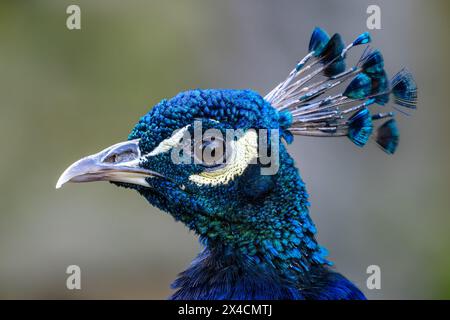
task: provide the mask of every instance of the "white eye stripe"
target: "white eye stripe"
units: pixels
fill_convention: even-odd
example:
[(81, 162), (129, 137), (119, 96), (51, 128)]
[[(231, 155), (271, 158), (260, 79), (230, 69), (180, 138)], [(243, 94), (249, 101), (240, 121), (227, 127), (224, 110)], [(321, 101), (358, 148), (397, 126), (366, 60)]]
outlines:
[(149, 153), (144, 156), (144, 158), (148, 157), (152, 157), (169, 151), (174, 147), (178, 145), (186, 132), (190, 126), (191, 125), (188, 125), (184, 127), (175, 131), (170, 138), (168, 138), (160, 142), (158, 146)]

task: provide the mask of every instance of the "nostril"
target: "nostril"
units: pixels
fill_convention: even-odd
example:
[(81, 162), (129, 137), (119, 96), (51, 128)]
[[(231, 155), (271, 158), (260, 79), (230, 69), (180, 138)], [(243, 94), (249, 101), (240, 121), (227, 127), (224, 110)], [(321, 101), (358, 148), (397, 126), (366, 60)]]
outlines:
[(135, 159), (139, 156), (132, 150), (128, 150), (120, 153), (114, 153), (107, 156), (103, 161), (103, 162), (108, 163), (118, 163), (127, 162)]
[(115, 154), (111, 154), (113, 155), (110, 155), (103, 160), (103, 162), (108, 163), (116, 163), (117, 161), (117, 155)]

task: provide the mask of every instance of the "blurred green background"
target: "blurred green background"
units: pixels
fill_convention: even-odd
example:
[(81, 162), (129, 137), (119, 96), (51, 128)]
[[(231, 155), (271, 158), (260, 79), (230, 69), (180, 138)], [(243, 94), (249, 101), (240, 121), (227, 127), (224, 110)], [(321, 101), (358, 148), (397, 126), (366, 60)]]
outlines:
[[(267, 0), (201, 1), (56, 1), (1, 1), (0, 6), (0, 144), (0, 298), (166, 298), (170, 293), (169, 284), (194, 258), (200, 247), (195, 236), (168, 215), (153, 208), (135, 192), (117, 188), (107, 183), (69, 185), (58, 191), (54, 188), (57, 178), (68, 165), (78, 158), (125, 139), (138, 118), (160, 100), (191, 88), (252, 88), (264, 94), (283, 79), (297, 59), (305, 54), (311, 30), (318, 24), (331, 33), (340, 32), (348, 41), (366, 29), (366, 9), (369, 4), (380, 5), (382, 29), (373, 31), (374, 45), (382, 49), (390, 75), (405, 65), (415, 74), (419, 89), (419, 108), (412, 117), (400, 116), (401, 144), (395, 157), (386, 156), (373, 143), (361, 151), (345, 139), (298, 138), (290, 147), (311, 195), (311, 214), (318, 227), (320, 242), (328, 248), (338, 270), (358, 284), (370, 299), (450, 298), (450, 185), (449, 104), (449, 45), (450, 5), (448, 1), (317, 1), (271, 1)], [(82, 291), (66, 290), (66, 267), (71, 264), (80, 265), (82, 272)], [(71, 3), (81, 7), (82, 30), (70, 32), (66, 27), (66, 8)], [(382, 290), (368, 290), (365, 285), (367, 265), (380, 265), (382, 274)]]

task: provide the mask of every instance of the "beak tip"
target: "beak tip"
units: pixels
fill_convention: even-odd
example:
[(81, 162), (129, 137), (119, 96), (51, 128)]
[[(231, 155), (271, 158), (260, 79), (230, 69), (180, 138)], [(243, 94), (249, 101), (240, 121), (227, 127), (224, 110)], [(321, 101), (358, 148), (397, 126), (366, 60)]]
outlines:
[(60, 177), (57, 182), (55, 187), (56, 189), (60, 189), (65, 183), (66, 182), (62, 180), (64, 179), (60, 179), (63, 177)]
[(61, 187), (72, 179), (72, 177), (69, 173), (68, 175), (68, 171), (70, 168), (70, 166), (68, 170), (67, 168), (59, 178), (55, 186), (56, 189), (60, 189)]

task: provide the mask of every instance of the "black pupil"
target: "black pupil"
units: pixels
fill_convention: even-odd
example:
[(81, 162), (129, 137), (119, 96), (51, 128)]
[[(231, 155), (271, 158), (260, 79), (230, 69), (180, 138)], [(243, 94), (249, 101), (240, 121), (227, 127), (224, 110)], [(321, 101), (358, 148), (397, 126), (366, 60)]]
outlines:
[[(213, 137), (212, 136), (210, 140), (204, 140), (202, 144), (202, 163), (207, 166), (212, 166), (220, 164), (224, 162), (225, 160), (225, 154), (224, 149), (225, 151), (224, 145), (220, 145), (224, 142)], [(209, 155), (205, 158), (204, 155)]]

